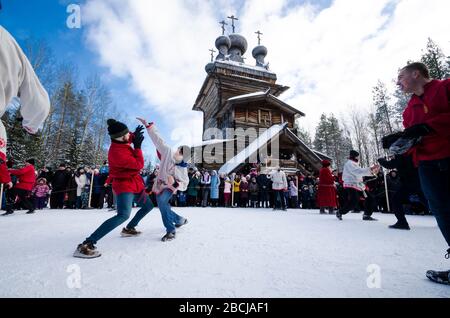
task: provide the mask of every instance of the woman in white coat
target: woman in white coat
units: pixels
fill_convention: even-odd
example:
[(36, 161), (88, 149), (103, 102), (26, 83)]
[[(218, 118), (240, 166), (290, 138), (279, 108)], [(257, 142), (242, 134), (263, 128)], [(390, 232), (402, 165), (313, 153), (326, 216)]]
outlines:
[(77, 194), (76, 205), (76, 209), (81, 209), (82, 207), (82, 201), (81, 196), (84, 189), (87, 183), (87, 178), (85, 172), (86, 171), (82, 168), (79, 168), (77, 172), (75, 177), (75, 181), (77, 185)]

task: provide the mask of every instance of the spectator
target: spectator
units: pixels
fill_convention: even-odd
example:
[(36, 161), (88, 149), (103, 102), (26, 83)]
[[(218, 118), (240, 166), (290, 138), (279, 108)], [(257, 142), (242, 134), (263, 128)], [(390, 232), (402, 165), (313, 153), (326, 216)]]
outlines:
[(37, 184), (35, 186), (32, 191), (35, 200), (34, 202), (34, 206), (36, 210), (43, 210), (46, 206), (48, 196), (50, 188), (49, 187), (45, 178), (41, 178), (37, 180)]
[(256, 208), (259, 207), (259, 189), (257, 181), (255, 176), (253, 176), (249, 185), (249, 189), (251, 206), (252, 208)]
[(64, 204), (65, 192), (66, 192), (70, 176), (66, 170), (66, 166), (63, 162), (55, 173), (51, 182), (52, 190), (50, 200), (50, 205), (51, 209), (64, 209)]
[(213, 170), (211, 174), (211, 184), (210, 182), (211, 190), (210, 195), (211, 201), (211, 205), (214, 207), (218, 207), (219, 193), (220, 180), (218, 174), (217, 176), (217, 171)]

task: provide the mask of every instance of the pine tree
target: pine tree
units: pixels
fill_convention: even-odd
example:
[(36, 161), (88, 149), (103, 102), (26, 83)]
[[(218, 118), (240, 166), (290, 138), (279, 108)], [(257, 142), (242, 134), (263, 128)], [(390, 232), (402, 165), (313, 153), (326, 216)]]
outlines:
[(312, 139), (310, 133), (305, 129), (299, 125), (298, 120), (295, 124), (295, 128), (294, 129), (299, 139), (305, 143), (308, 147), (312, 148), (313, 146)]
[(395, 100), (395, 103), (392, 109), (393, 114), (393, 118), (395, 129), (396, 130), (402, 130), (403, 126), (403, 113), (409, 101), (410, 97), (410, 96), (402, 92), (400, 88), (397, 87), (396, 91), (394, 92), (393, 96)]
[(375, 142), (374, 149), (373, 149), (377, 157), (379, 157), (381, 153), (380, 142), (381, 144), (380, 127), (379, 122), (376, 117), (376, 113), (372, 112), (370, 113), (369, 114), (369, 120), (368, 122), (372, 136)]
[(314, 149), (325, 154), (329, 155), (331, 152), (331, 143), (329, 137), (328, 139), (329, 125), (328, 119), (326, 115), (327, 114), (322, 114), (318, 125), (316, 128), (316, 131), (314, 140), (313, 145), (314, 145)]
[(439, 46), (429, 37), (428, 40), (425, 51), (422, 56), (421, 60), (428, 68), (430, 72), (430, 77), (434, 79), (444, 79), (449, 76), (450, 70), (449, 60), (446, 61), (446, 57)]
[(376, 119), (379, 123), (380, 131), (383, 136), (393, 133), (393, 127), (392, 122), (393, 112), (392, 107), (390, 104), (390, 98), (387, 92), (386, 86), (382, 81), (378, 81), (377, 85), (373, 89), (373, 102), (376, 109)]
[(324, 114), (322, 114), (320, 121), (317, 127), (314, 142), (314, 146), (315, 150), (319, 151), (331, 157), (336, 168), (341, 170), (345, 162), (349, 152), (352, 148), (351, 138), (345, 135), (336, 117), (332, 114), (328, 117)]

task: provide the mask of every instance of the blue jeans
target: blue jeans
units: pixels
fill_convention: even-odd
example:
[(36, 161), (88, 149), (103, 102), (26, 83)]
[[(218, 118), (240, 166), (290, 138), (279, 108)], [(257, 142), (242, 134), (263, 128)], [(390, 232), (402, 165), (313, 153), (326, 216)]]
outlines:
[(184, 218), (175, 213), (172, 209), (169, 202), (173, 194), (171, 191), (166, 189), (156, 196), (157, 203), (160, 210), (163, 223), (166, 229), (167, 233), (175, 233), (176, 229), (175, 224), (182, 224)]
[(126, 221), (130, 216), (131, 213), (133, 200), (135, 199), (141, 209), (137, 212), (135, 216), (126, 227), (129, 229), (135, 228), (142, 219), (153, 209), (153, 205), (151, 201), (149, 196), (144, 192), (140, 194), (128, 193), (122, 193), (116, 196), (117, 204), (117, 215), (109, 219), (102, 224), (85, 242), (91, 242), (95, 244), (106, 235)]
[(424, 161), (419, 162), (419, 175), (422, 189), (429, 204), (430, 211), (432, 212), (436, 219), (438, 225), (448, 245), (450, 246), (450, 158), (440, 160)]

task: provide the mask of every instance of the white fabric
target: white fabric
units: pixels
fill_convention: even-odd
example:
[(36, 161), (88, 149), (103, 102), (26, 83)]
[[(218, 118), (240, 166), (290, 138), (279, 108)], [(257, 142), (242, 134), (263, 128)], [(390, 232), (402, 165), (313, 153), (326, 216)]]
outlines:
[(342, 178), (344, 183), (344, 188), (353, 188), (364, 192), (365, 186), (363, 180), (363, 176), (373, 176), (370, 168), (363, 168), (359, 167), (358, 163), (357, 163), (352, 160), (348, 160), (344, 166)]
[(85, 174), (79, 176), (75, 176), (75, 181), (77, 185), (77, 194), (78, 198), (82, 194), (83, 190), (87, 183), (87, 178)]
[(288, 189), (287, 181), (285, 173), (281, 170), (282, 171), (276, 171), (272, 173), (270, 177), (271, 177), (272, 183), (273, 181), (272, 188), (274, 190), (279, 190)]
[[(20, 96), (21, 112), (23, 119), (23, 126), (29, 133), (36, 133), (39, 127), (48, 115), (50, 108), (50, 103), (48, 95), (46, 91), (42, 86), (26, 56), (12, 36), (0, 25), (0, 116), (3, 116), (7, 107), (14, 97)], [(6, 155), (6, 146), (7, 138), (3, 123), (0, 122), (0, 152)]]
[(176, 190), (186, 191), (189, 183), (189, 179), (187, 169), (188, 168), (177, 166), (175, 161), (173, 157), (174, 153), (171, 148), (167, 145), (160, 135), (154, 124), (150, 127), (146, 129), (150, 137), (156, 148), (161, 155), (160, 166), (158, 175), (153, 187), (153, 191), (157, 194), (163, 190), (167, 188), (171, 188), (175, 180), (178, 182), (179, 186)]

